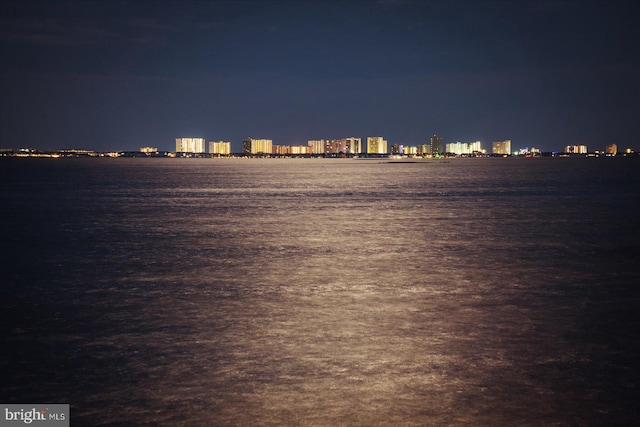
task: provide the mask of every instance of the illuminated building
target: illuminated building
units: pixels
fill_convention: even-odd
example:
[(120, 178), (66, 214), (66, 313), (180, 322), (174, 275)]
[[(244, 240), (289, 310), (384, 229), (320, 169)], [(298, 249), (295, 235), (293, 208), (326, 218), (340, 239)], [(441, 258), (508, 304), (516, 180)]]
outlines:
[(536, 156), (540, 155), (540, 149), (534, 147), (528, 148), (530, 147), (526, 147), (519, 149), (519, 151), (512, 153), (515, 155), (527, 156), (531, 157), (532, 156)]
[(219, 141), (213, 141), (209, 142), (209, 153), (214, 154), (226, 155), (231, 154), (231, 142)]
[(387, 141), (381, 137), (367, 137), (367, 153), (372, 154), (385, 154), (388, 152), (387, 147)]
[(418, 146), (403, 145), (393, 144), (391, 147), (391, 154), (408, 155), (414, 155), (418, 154), (419, 148)]
[(347, 143), (347, 147), (348, 153), (353, 154), (358, 154), (362, 153), (362, 138), (350, 137), (346, 139)]
[(243, 153), (248, 154), (272, 154), (272, 140), (268, 139), (255, 139), (249, 138), (243, 141)]
[(278, 155), (299, 155), (310, 154), (310, 146), (303, 146), (297, 145), (293, 146), (287, 145), (272, 145), (272, 153)]
[(176, 152), (191, 153), (205, 153), (205, 138), (176, 138)]
[(426, 144), (422, 144), (417, 146), (417, 153), (415, 154), (422, 155), (429, 154), (431, 150), (431, 146)]
[(299, 155), (310, 154), (310, 151), (309, 146), (299, 145), (295, 145), (297, 146), (290, 146), (290, 154), (295, 155)]
[(461, 143), (462, 142), (457, 142), (455, 143), (450, 143), (446, 144), (446, 151), (447, 153), (460, 154), (468, 154), (468, 149), (467, 144)]
[(570, 146), (566, 146), (564, 151), (565, 153), (574, 154), (587, 154), (587, 147), (584, 145), (574, 145)]
[(494, 142), (492, 144), (492, 153), (495, 154), (507, 155), (511, 154), (511, 140), (506, 140), (502, 141)]
[(140, 152), (145, 153), (157, 153), (158, 151), (158, 149), (154, 147), (141, 147), (140, 150)]
[(430, 139), (430, 153), (432, 154), (443, 153), (444, 151), (443, 138), (434, 134)]
[(347, 153), (347, 139), (338, 139), (336, 140), (325, 140), (325, 146), (324, 153), (328, 154), (332, 154)]
[(323, 139), (319, 140), (309, 140), (308, 145), (310, 147), (310, 154), (335, 154), (344, 153), (357, 154), (362, 153), (362, 139), (355, 137), (347, 137), (349, 138), (335, 139), (331, 139), (327, 140)]
[(459, 142), (446, 144), (446, 152), (451, 153), (458, 155), (472, 154), (477, 153), (482, 153), (484, 152), (481, 147), (481, 141), (476, 141), (471, 143), (465, 143)]
[(605, 154), (611, 155), (615, 156), (617, 153), (617, 145), (615, 144), (609, 144), (605, 146)]
[(480, 141), (474, 141), (476, 142), (469, 143), (469, 148), (471, 153), (485, 153), (485, 150), (482, 149)]
[(324, 138), (320, 140), (310, 140), (308, 141), (308, 145), (311, 154), (324, 154), (325, 144)]
[(289, 146), (283, 145), (272, 145), (272, 154), (280, 155), (284, 155), (289, 154), (290, 150), (289, 151)]

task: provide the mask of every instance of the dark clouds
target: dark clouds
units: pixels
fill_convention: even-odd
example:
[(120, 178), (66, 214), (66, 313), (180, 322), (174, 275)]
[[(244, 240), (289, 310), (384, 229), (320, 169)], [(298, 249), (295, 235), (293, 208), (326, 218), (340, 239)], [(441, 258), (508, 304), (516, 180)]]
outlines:
[(554, 151), (567, 144), (582, 143), (596, 150), (611, 142), (639, 148), (640, 128), (637, 123), (640, 67), (634, 48), (640, 39), (633, 20), (638, 10), (633, 2), (419, 2), (415, 1), (181, 2), (5, 2), (0, 6), (1, 146), (48, 148), (136, 149), (144, 144), (172, 150), (175, 136), (202, 136), (210, 140), (231, 140), (236, 150), (245, 136), (272, 138), (276, 144), (302, 144), (308, 139), (352, 136), (383, 135), (392, 143), (421, 144), (433, 133), (442, 134), (447, 142), (480, 139), (487, 148), (492, 140), (510, 138), (516, 147), (535, 146)]

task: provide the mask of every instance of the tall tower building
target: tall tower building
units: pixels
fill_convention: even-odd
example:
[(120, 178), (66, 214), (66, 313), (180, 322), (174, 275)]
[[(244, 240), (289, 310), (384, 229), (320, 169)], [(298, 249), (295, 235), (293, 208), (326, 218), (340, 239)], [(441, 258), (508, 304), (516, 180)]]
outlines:
[(504, 140), (506, 141), (501, 141), (493, 142), (492, 145), (492, 153), (494, 154), (507, 155), (511, 154), (511, 140)]
[(184, 137), (182, 138), (176, 138), (176, 152), (191, 153), (205, 153), (205, 138), (194, 138)]
[(445, 148), (443, 144), (443, 138), (434, 134), (430, 139), (430, 153), (433, 154), (440, 154), (444, 153)]
[(481, 147), (481, 141), (476, 141), (471, 143), (465, 143), (459, 142), (446, 144), (446, 152), (451, 153), (458, 155), (472, 154), (477, 153), (482, 153), (483, 151)]
[(372, 154), (384, 154), (388, 153), (387, 142), (383, 137), (367, 137), (367, 153)]
[(272, 140), (268, 139), (257, 139), (249, 138), (243, 141), (243, 153), (248, 154), (272, 154)]
[(570, 146), (566, 146), (564, 151), (565, 153), (576, 154), (587, 154), (587, 147), (584, 145), (574, 145)]
[(227, 155), (231, 153), (231, 143), (229, 142), (220, 141), (216, 142), (217, 141), (211, 141), (209, 144), (209, 153), (214, 154), (216, 154)]
[(359, 154), (363, 152), (362, 147), (362, 138), (351, 137), (347, 137), (349, 138), (346, 138), (347, 144), (348, 153), (353, 154)]
[(325, 144), (324, 138), (320, 140), (309, 140), (308, 143), (309, 148), (311, 154), (324, 154)]

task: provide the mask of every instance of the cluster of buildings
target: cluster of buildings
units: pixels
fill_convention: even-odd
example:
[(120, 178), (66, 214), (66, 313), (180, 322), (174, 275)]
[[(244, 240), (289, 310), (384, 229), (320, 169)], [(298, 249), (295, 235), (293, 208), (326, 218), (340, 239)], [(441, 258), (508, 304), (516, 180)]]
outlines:
[[(571, 145), (569, 146), (565, 146), (564, 153), (567, 154), (581, 154), (585, 155), (588, 154), (587, 145)], [(617, 144), (606, 144), (604, 154), (609, 155), (617, 155), (618, 149)]]
[[(463, 156), (500, 155), (505, 156), (512, 155), (541, 156), (540, 149), (527, 147), (512, 151), (511, 140), (496, 141), (492, 143), (490, 153), (482, 147), (481, 141), (444, 143), (442, 136), (434, 135), (429, 140), (429, 144), (414, 145), (388, 144), (387, 140), (379, 136), (368, 137), (364, 140), (358, 137), (351, 137), (339, 139), (331, 139), (309, 140), (307, 145), (275, 145), (271, 139), (261, 139), (247, 138), (242, 143), (242, 155), (277, 155), (281, 156), (292, 155), (359, 155), (363, 154), (378, 155), (428, 156), (449, 155)], [(210, 141), (206, 152), (206, 143), (204, 138), (176, 138), (176, 153), (184, 155), (195, 154), (228, 155), (232, 154), (231, 142), (219, 141)], [(588, 155), (587, 145), (570, 145), (564, 147), (563, 155)], [(616, 155), (618, 151), (616, 144), (608, 144), (603, 151), (595, 154)]]
[[(307, 145), (276, 145), (269, 139), (257, 139), (249, 138), (243, 141), (242, 148), (242, 154), (249, 155), (333, 155), (339, 154), (352, 155), (368, 154), (381, 155), (390, 154), (394, 155), (417, 156), (454, 155), (459, 156), (490, 155), (519, 155), (532, 156), (541, 155), (540, 149), (526, 147), (512, 152), (511, 140), (497, 141), (492, 143), (490, 154), (483, 148), (480, 141), (476, 141), (468, 143), (458, 142), (444, 144), (441, 136), (434, 135), (429, 139), (429, 144), (417, 145), (404, 145), (394, 144), (389, 146), (387, 140), (382, 137), (367, 137), (364, 145), (362, 138), (354, 137), (340, 139), (314, 140), (309, 140)], [(176, 138), (176, 153), (187, 154), (203, 154), (207, 152), (204, 138)], [(209, 145), (209, 154), (218, 155), (232, 155), (231, 142), (219, 141), (211, 141)], [(560, 153), (553, 153), (560, 155), (590, 155), (586, 145), (569, 145), (564, 147), (564, 151)], [(596, 151), (595, 154), (612, 155), (618, 155), (618, 148), (616, 144), (606, 144), (604, 152)], [(140, 152), (157, 152), (157, 148), (142, 147)], [(632, 150), (626, 150), (625, 154), (630, 154)]]
[[(271, 156), (311, 156), (334, 157), (383, 156), (385, 155), (421, 157), (456, 156), (508, 156), (512, 155), (531, 156), (549, 155), (554, 156), (618, 156), (618, 148), (616, 144), (607, 144), (604, 151), (588, 152), (586, 145), (566, 145), (563, 152), (541, 153), (539, 149), (526, 147), (514, 151), (510, 140), (496, 141), (491, 144), (491, 153), (484, 149), (480, 141), (444, 143), (441, 136), (433, 135), (426, 144), (416, 145), (389, 144), (387, 140), (380, 136), (367, 137), (364, 141), (361, 137), (351, 137), (339, 139), (329, 139), (309, 140), (306, 145), (275, 145), (271, 139), (261, 139), (247, 138), (242, 143), (242, 153), (233, 152), (231, 141), (211, 141), (207, 144), (204, 138), (196, 137), (176, 138), (176, 152), (159, 152), (157, 147), (141, 147), (139, 151), (94, 152), (95, 151), (72, 149), (68, 150), (42, 151), (30, 149), (10, 149), (0, 148), (0, 157), (77, 157), (82, 156), (99, 157), (189, 157), (230, 156), (234, 155), (266, 157)], [(623, 155), (635, 155), (634, 151), (628, 148), (619, 154)]]
[[(242, 153), (250, 155), (299, 155), (316, 154), (320, 155), (329, 154), (359, 154), (364, 153), (361, 138), (349, 137), (350, 138), (327, 140), (310, 140), (307, 145), (275, 145), (271, 139), (262, 139), (248, 138), (242, 142)], [(205, 153), (206, 144), (204, 138), (176, 138), (176, 153), (185, 153), (196, 154)], [(380, 137), (368, 137), (368, 152), (382, 154), (387, 152), (387, 141)], [(231, 154), (231, 142), (219, 141), (211, 141), (209, 145), (209, 154), (220, 155), (226, 155)]]
[[(479, 141), (468, 143), (459, 142), (444, 144), (442, 136), (434, 135), (429, 139), (429, 144), (415, 145), (406, 145), (394, 144), (389, 146), (388, 141), (380, 136), (367, 137), (365, 141), (358, 137), (351, 137), (339, 139), (331, 139), (309, 140), (307, 145), (275, 145), (271, 139), (261, 139), (247, 138), (242, 143), (242, 153), (246, 155), (358, 155), (362, 154), (383, 155), (387, 154), (402, 155), (415, 155), (422, 156), (448, 154), (461, 155), (488, 154)], [(176, 138), (176, 153), (187, 154), (199, 154), (208, 153), (214, 155), (231, 155), (231, 142), (219, 141), (210, 141), (206, 152), (206, 143), (204, 138)], [(491, 154), (506, 155), (511, 155), (511, 140), (493, 142)]]

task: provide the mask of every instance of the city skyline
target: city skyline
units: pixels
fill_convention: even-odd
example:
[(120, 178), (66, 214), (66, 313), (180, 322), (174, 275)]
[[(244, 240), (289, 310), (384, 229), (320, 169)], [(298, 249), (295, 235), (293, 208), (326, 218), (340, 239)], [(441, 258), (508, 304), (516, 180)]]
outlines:
[[(583, 144), (573, 144), (565, 145), (561, 148), (548, 151), (532, 146), (513, 147), (510, 139), (485, 143), (479, 140), (468, 142), (446, 142), (441, 135), (433, 134), (426, 143), (416, 144), (405, 144), (391, 143), (381, 136), (371, 137), (352, 137), (332, 139), (307, 140), (307, 144), (274, 144), (272, 139), (257, 139), (249, 137), (238, 143), (220, 140), (216, 141), (201, 137), (181, 137), (175, 138), (175, 150), (159, 149), (157, 147), (145, 146), (139, 148), (140, 152), (161, 151), (179, 153), (210, 154), (278, 154), (277, 146), (281, 154), (326, 154), (342, 152), (346, 154), (399, 154), (396, 150), (400, 149), (401, 155), (403, 147), (415, 149), (409, 154), (432, 154), (436, 153), (465, 154), (470, 154), (474, 153), (514, 155), (532, 150), (536, 152), (557, 153), (569, 153), (586, 154), (590, 152), (617, 152), (618, 144), (608, 143), (600, 147), (588, 147)], [(41, 149), (27, 146), (0, 146), (0, 151), (7, 151), (34, 150), (46, 152), (83, 151), (111, 152), (138, 151), (114, 148), (109, 150), (92, 150), (85, 147), (62, 147)], [(292, 153), (285, 149), (293, 147), (308, 147), (309, 150)], [(625, 152), (636, 152), (629, 146), (624, 146)], [(239, 149), (233, 148), (239, 145)], [(257, 143), (255, 148), (251, 147)]]
[(568, 144), (602, 148), (609, 144), (640, 150), (639, 60), (635, 50), (640, 34), (634, 20), (639, 7), (633, 2), (555, 2), (551, 1), (505, 2), (332, 1), (90, 2), (8, 1), (0, 3), (0, 146), (45, 148), (80, 147), (95, 150), (133, 150), (145, 145), (171, 151), (173, 143), (166, 135), (210, 135), (232, 143), (231, 151), (238, 152), (246, 135), (267, 135), (281, 145), (296, 145), (323, 135), (384, 135), (390, 144), (426, 145), (434, 132), (450, 141), (517, 141), (518, 146), (540, 147), (544, 151), (559, 151)]

